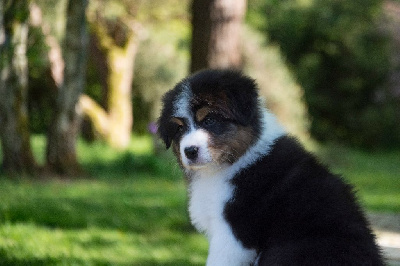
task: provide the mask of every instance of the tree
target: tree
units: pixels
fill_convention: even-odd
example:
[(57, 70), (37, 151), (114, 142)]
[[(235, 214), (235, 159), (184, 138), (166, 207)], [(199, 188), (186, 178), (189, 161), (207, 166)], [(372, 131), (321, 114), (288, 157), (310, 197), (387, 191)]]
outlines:
[(105, 55), (107, 68), (107, 79), (105, 83), (107, 87), (106, 108), (103, 107), (87, 95), (80, 96), (80, 105), (85, 115), (90, 118), (94, 129), (97, 134), (114, 148), (124, 149), (129, 145), (131, 136), (133, 122), (132, 99), (132, 83), (135, 64), (135, 60), (143, 30), (142, 24), (136, 18), (136, 11), (139, 4), (135, 2), (114, 1), (114, 5), (119, 4), (122, 8), (123, 12), (117, 16), (107, 17), (105, 10), (111, 2), (105, 1), (98, 1), (89, 16), (92, 27), (94, 31), (94, 39), (98, 49)]
[(47, 152), (46, 156), (48, 165), (50, 169), (60, 174), (74, 175), (78, 174), (80, 170), (76, 154), (76, 141), (80, 126), (80, 116), (77, 110), (79, 97), (83, 91), (85, 85), (88, 38), (88, 34), (86, 16), (87, 0), (69, 0), (67, 10), (67, 20), (65, 38), (62, 48), (63, 52), (64, 64), (63, 79), (55, 95), (54, 102), (54, 109), (53, 118), (49, 129), (48, 136)]
[(28, 18), (29, 16), (28, 1), (1, 1), (0, 6), (0, 125), (1, 123), (0, 131), (3, 155), (3, 162), (2, 167), (5, 172), (14, 175), (24, 173), (32, 174), (36, 169), (36, 163), (33, 157), (30, 144), (30, 137), (28, 121), (27, 101), (28, 79), (28, 64), (26, 55), (28, 34)]
[(269, 0), (260, 2), (256, 12), (268, 21), (261, 26), (268, 40), (278, 43), (281, 50), (300, 84), (304, 89), (307, 104), (311, 119), (311, 133), (313, 137), (321, 141), (338, 141), (348, 144), (365, 147), (391, 146), (395, 143), (400, 143), (398, 119), (391, 102), (391, 97), (385, 88), (390, 66), (390, 43), (387, 37), (378, 27), (382, 20), (382, 0), (351, 1), (319, 0), (310, 1), (306, 5), (301, 1), (292, 0), (284, 1)]
[(191, 62), (190, 71), (194, 72), (203, 68), (235, 68), (240, 69), (242, 65), (240, 42), (241, 26), (246, 9), (246, 0), (194, 0), (192, 4), (192, 31)]

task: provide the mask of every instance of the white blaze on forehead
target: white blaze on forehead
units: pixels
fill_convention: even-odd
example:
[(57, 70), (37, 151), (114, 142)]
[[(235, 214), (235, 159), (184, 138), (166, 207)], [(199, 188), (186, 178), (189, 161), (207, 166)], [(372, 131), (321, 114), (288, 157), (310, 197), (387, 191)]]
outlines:
[(183, 86), (183, 90), (182, 91), (174, 102), (174, 116), (177, 117), (189, 118), (190, 116), (190, 100), (192, 97), (192, 92), (188, 83), (183, 83), (182, 86)]
[[(183, 163), (185, 167), (192, 168), (206, 164), (211, 162), (211, 156), (208, 148), (209, 134), (205, 131), (200, 129), (196, 129), (194, 123), (193, 115), (191, 112), (190, 100), (192, 99), (193, 95), (189, 83), (183, 83), (182, 85), (183, 89), (174, 102), (174, 111), (173, 115), (176, 117), (185, 118), (186, 120), (188, 131), (182, 138), (180, 142), (180, 156)], [(184, 151), (186, 147), (187, 148), (192, 146), (196, 146), (198, 149), (198, 155), (196, 160), (192, 161), (187, 158)]]
[(194, 146), (200, 147), (202, 146), (206, 146), (208, 143), (208, 133), (201, 129), (195, 129), (197, 130), (192, 130), (182, 138), (181, 143), (181, 148), (183, 149), (187, 147)]

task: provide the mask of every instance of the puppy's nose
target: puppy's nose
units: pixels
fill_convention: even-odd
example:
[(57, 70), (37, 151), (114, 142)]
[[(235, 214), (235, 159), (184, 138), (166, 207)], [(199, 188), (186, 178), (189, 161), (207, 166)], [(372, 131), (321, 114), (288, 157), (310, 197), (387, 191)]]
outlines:
[(200, 149), (196, 146), (189, 146), (191, 147), (186, 147), (184, 150), (184, 152), (187, 158), (191, 160), (193, 160), (197, 158), (198, 154), (198, 149)]

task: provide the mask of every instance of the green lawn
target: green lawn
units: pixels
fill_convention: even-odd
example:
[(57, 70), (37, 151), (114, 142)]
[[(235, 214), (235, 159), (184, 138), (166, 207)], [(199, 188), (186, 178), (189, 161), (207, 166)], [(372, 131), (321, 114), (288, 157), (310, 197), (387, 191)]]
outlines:
[[(89, 145), (80, 141), (78, 150), (83, 167), (94, 177), (90, 179), (62, 181), (53, 180), (43, 181), (32, 181), (25, 179), (14, 181), (0, 179), (0, 265), (204, 265), (207, 253), (207, 241), (193, 229), (189, 222), (186, 207), (186, 195), (185, 186), (174, 158), (169, 153), (158, 158), (150, 153), (151, 138), (134, 138), (131, 148), (125, 152), (117, 152), (100, 143)], [(35, 154), (40, 157), (44, 145), (42, 137), (35, 137), (33, 145)]]
[[(100, 143), (92, 145), (80, 142), (78, 150), (83, 167), (94, 177), (89, 179), (62, 181), (53, 180), (43, 181), (31, 181), (27, 179), (12, 181), (0, 178), (0, 265), (204, 265), (207, 253), (207, 243), (204, 237), (195, 232), (189, 222), (186, 207), (186, 197), (185, 186), (179, 170), (170, 154), (157, 157), (150, 153), (151, 139), (147, 137), (140, 138), (135, 137), (129, 151), (119, 153)], [(343, 173), (350, 182), (356, 185), (362, 202), (368, 210), (400, 212), (400, 151), (373, 154), (341, 148), (330, 147), (321, 154), (325, 162), (333, 166), (334, 171)], [(35, 137), (33, 145), (36, 156), (40, 155), (44, 146), (42, 137)]]
[(336, 173), (342, 174), (347, 181), (354, 185), (362, 204), (367, 210), (374, 211), (395, 212), (400, 213), (400, 150), (381, 152), (374, 152), (374, 153), (334, 146), (324, 147), (324, 151), (322, 156), (327, 163), (333, 170)]
[(17, 183), (1, 182), (0, 233), (0, 265), (8, 264), (15, 265), (77, 264), (114, 265), (204, 265), (207, 248), (206, 241), (190, 228), (186, 213), (184, 186), (181, 181), (165, 180), (150, 175), (143, 174), (130, 179), (63, 182), (52, 181), (44, 183), (40, 182), (31, 183), (26, 181)]

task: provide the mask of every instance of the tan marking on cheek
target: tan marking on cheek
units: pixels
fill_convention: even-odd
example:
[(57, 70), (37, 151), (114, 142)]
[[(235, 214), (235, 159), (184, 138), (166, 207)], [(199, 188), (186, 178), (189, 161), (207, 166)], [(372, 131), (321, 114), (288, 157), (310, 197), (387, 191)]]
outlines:
[(245, 153), (248, 149), (250, 145), (254, 142), (255, 138), (253, 130), (249, 127), (240, 127), (236, 134), (236, 136), (232, 139), (230, 140), (233, 142), (232, 145), (236, 151), (236, 152), (239, 157)]
[(173, 141), (172, 148), (174, 153), (176, 158), (177, 158), (179, 166), (180, 165), (183, 169), (182, 159), (180, 153), (180, 149), (179, 145), (174, 142)]
[(196, 113), (196, 120), (199, 122), (203, 120), (210, 112), (210, 108), (206, 107), (203, 107), (199, 109)]
[(179, 125), (182, 126), (184, 125), (184, 123), (181, 119), (174, 117), (170, 119), (170, 121)]
[(235, 126), (235, 129), (227, 133), (217, 137), (214, 137), (213, 141), (210, 147), (210, 153), (214, 161), (216, 161), (221, 164), (226, 163), (232, 164), (246, 152), (255, 139), (254, 133), (252, 129), (248, 127)]

